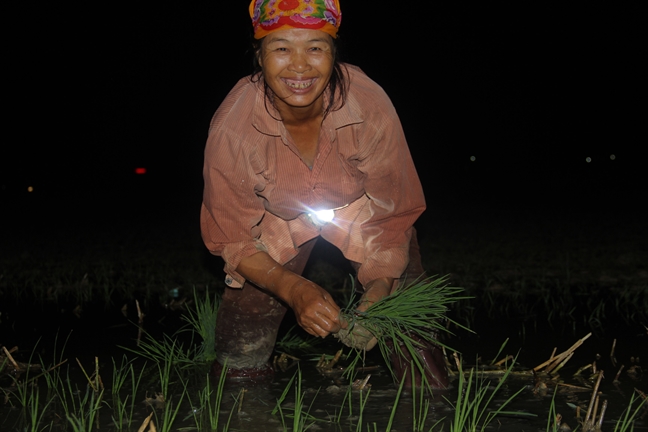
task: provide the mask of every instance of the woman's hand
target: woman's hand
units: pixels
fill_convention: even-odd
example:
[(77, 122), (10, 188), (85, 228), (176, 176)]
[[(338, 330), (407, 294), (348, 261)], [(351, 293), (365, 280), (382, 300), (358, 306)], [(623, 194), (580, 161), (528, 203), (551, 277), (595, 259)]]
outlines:
[(357, 310), (363, 312), (367, 310), (374, 303), (391, 294), (394, 279), (385, 277), (374, 280), (366, 284), (364, 288), (364, 293), (360, 300)]
[[(359, 323), (356, 323), (351, 331), (343, 329), (335, 335), (341, 342), (350, 347), (361, 350), (369, 351), (376, 345), (378, 341), (376, 337)], [(393, 278), (381, 278), (370, 282), (364, 286), (365, 290), (357, 308), (358, 312), (364, 312), (374, 303), (389, 295), (392, 291), (393, 282)], [(342, 326), (346, 328), (347, 324)]]
[(314, 283), (286, 269), (275, 261), (266, 252), (259, 252), (241, 260), (237, 268), (238, 273), (261, 288), (273, 294), (292, 308), (296, 316), (298, 324), (309, 333), (315, 336), (325, 337), (330, 333), (337, 333), (342, 327), (346, 327), (346, 323), (341, 325), (339, 318), (340, 309), (325, 290)]
[(295, 313), (298, 324), (309, 333), (315, 336), (325, 337), (332, 333), (336, 333), (340, 330), (342, 326), (339, 319), (340, 309), (330, 296), (328, 292), (309, 280), (302, 278), (291, 286), (286, 295), (285, 300)]

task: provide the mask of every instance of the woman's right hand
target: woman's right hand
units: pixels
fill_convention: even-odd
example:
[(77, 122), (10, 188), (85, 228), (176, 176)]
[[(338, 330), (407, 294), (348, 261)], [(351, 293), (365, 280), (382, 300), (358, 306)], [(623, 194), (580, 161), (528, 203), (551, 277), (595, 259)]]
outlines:
[(339, 319), (340, 309), (333, 300), (328, 292), (316, 284), (306, 279), (300, 277), (287, 291), (285, 300), (295, 313), (298, 324), (310, 334), (324, 338), (331, 333), (337, 333), (343, 326)]
[(325, 337), (330, 333), (335, 333), (346, 327), (346, 323), (341, 324), (339, 318), (340, 309), (332, 299), (328, 292), (316, 284), (291, 271), (286, 269), (275, 261), (265, 252), (259, 252), (241, 260), (236, 271), (245, 278), (260, 287), (270, 292), (290, 306), (294, 311), (298, 324), (309, 333), (315, 336)]

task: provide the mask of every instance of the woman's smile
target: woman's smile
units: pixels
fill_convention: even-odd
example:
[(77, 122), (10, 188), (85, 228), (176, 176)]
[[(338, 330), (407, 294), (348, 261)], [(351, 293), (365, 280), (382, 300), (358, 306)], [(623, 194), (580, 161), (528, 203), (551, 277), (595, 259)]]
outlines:
[(309, 90), (313, 84), (318, 78), (306, 79), (299, 79), (281, 78), (282, 81), (289, 87), (294, 90), (301, 91), (305, 90)]

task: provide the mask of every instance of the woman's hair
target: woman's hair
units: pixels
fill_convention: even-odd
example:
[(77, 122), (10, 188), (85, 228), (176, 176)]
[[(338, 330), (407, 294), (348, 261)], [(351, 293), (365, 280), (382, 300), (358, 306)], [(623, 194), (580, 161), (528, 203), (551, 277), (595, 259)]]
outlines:
[[(339, 54), (338, 39), (332, 38), (333, 44), (333, 70), (326, 91), (328, 91), (328, 103), (324, 110), (324, 118), (331, 112), (338, 110), (343, 107), (346, 101), (348, 86), (348, 73), (345, 66), (339, 59)], [(258, 59), (261, 54), (263, 39), (256, 39), (252, 38), (253, 70), (251, 77), (252, 82), (259, 82), (263, 76), (263, 71)], [(272, 103), (272, 98), (273, 92), (265, 80), (263, 80), (265, 99), (266, 105), (268, 100)]]

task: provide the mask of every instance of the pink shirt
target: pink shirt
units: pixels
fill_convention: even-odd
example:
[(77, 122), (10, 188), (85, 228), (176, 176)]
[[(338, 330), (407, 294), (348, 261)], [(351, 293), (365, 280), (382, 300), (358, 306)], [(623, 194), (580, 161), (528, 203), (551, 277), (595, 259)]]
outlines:
[[(319, 235), (339, 248), (347, 259), (360, 263), (358, 277), (361, 284), (383, 277), (399, 278), (408, 264), (408, 248), (412, 225), (425, 208), (424, 195), (395, 109), (383, 90), (356, 67), (348, 65), (349, 89), (345, 105), (325, 118), (322, 125), (317, 154), (311, 170), (302, 160), (296, 147), (272, 105), (265, 103), (262, 82), (253, 83), (248, 76), (240, 80), (225, 99), (213, 117), (206, 147), (203, 173), (205, 184), (201, 214), (202, 237), (208, 249), (225, 260), (226, 283), (232, 287), (241, 287), (245, 279), (235, 271), (242, 259), (263, 250), (282, 265), (296, 256), (298, 246)], [(306, 214), (313, 209), (336, 209), (334, 220), (322, 226), (315, 225)]]

